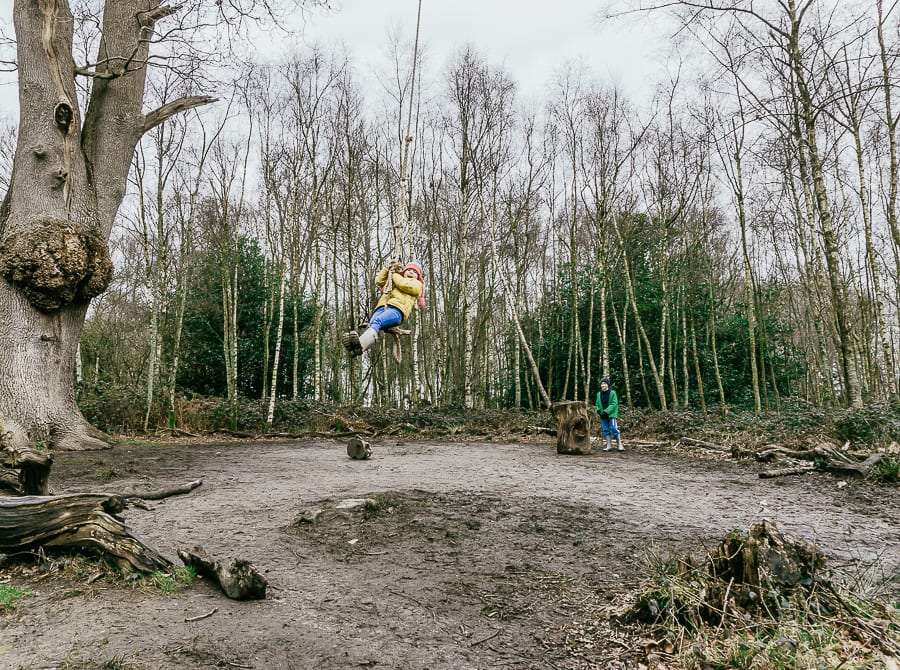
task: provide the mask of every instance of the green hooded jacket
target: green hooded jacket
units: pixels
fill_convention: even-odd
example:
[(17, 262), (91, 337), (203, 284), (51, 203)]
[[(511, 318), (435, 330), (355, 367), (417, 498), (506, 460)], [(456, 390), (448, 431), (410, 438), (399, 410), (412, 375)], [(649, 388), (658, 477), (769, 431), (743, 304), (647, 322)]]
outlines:
[[(610, 388), (608, 404), (605, 410), (608, 414), (609, 418), (617, 418), (619, 405), (616, 392), (616, 391)], [(602, 391), (597, 393), (595, 405), (597, 412), (601, 413), (604, 409), (602, 405), (601, 396)]]

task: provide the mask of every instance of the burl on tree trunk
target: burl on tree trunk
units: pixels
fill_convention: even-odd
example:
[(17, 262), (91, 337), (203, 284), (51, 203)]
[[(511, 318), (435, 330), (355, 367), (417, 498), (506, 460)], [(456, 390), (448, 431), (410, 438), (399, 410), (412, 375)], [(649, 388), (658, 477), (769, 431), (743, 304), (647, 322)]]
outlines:
[(564, 401), (554, 403), (549, 407), (557, 425), (557, 452), (561, 454), (591, 454), (591, 419), (587, 403), (583, 401)]

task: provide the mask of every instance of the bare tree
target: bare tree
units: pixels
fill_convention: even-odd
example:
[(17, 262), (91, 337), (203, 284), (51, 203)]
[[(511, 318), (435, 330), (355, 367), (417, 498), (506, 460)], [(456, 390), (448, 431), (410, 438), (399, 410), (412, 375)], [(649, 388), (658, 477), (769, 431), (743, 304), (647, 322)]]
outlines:
[[(748, 0), (676, 0), (663, 6), (683, 10), (681, 17), (685, 26), (712, 38), (714, 44), (721, 44), (728, 36), (739, 35), (744, 46), (742, 58), (753, 59), (783, 81), (785, 91), (796, 102), (797, 146), (808, 164), (808, 174), (823, 253), (838, 347), (844, 400), (851, 405), (861, 405), (862, 399), (849, 320), (847, 288), (841, 273), (839, 246), (825, 171), (825, 152), (820, 148), (821, 112), (823, 104), (813, 83), (816, 76), (821, 76), (822, 60), (827, 58), (822, 49), (822, 40), (841, 31), (828, 22), (834, 15), (817, 24), (817, 0), (785, 0), (774, 7), (761, 8)], [(741, 84), (747, 94), (760, 103), (764, 102), (755, 82), (748, 78), (741, 78)], [(720, 30), (719, 18), (726, 18), (737, 27), (726, 26), (724, 33)], [(790, 123), (790, 119), (770, 115), (769, 119), (775, 123)], [(819, 66), (819, 75), (814, 74)]]
[(475, 346), (478, 335), (477, 324), (486, 322), (474, 313), (473, 296), (486, 294), (477, 284), (483, 281), (486, 273), (474, 273), (472, 253), (478, 248), (472, 241), (483, 239), (484, 230), (478, 227), (473, 219), (478, 204), (477, 189), (486, 186), (478, 180), (489, 172), (484, 162), (491, 153), (491, 143), (496, 140), (495, 130), (501, 126), (500, 119), (510, 113), (509, 108), (514, 86), (507, 76), (500, 72), (492, 72), (476, 53), (467, 49), (460, 53), (449, 74), (448, 91), (451, 105), (447, 121), (453, 133), (453, 150), (456, 156), (458, 170), (454, 180), (458, 192), (459, 290), (462, 360), (460, 375), (463, 401), (466, 407), (475, 406)]

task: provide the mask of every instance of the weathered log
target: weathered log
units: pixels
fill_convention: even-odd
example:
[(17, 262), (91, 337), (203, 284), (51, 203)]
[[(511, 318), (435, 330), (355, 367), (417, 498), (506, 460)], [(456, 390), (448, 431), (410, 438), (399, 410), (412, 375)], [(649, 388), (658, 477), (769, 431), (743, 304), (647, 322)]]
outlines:
[(551, 404), (550, 411), (557, 423), (557, 454), (591, 454), (591, 422), (587, 403), (583, 401), (564, 401)]
[(770, 446), (759, 450), (754, 455), (756, 460), (762, 462), (770, 462), (778, 458), (787, 458), (813, 461), (816, 457), (816, 451), (811, 449), (803, 450), (797, 450), (774, 446)]
[(237, 600), (265, 599), (266, 595), (267, 581), (252, 564), (244, 560), (232, 559), (228, 565), (224, 566), (218, 561), (211, 558), (202, 547), (196, 546), (189, 550), (178, 550), (178, 555), (186, 565), (194, 568), (198, 574), (214, 579), (228, 597)]
[(847, 474), (864, 477), (868, 475), (874, 466), (881, 461), (883, 457), (883, 453), (874, 453), (862, 462), (848, 462), (829, 460), (824, 462), (819, 465), (819, 469), (838, 474)]
[(102, 494), (72, 494), (57, 496), (25, 496), (0, 499), (0, 551), (6, 552), (72, 548), (94, 551), (107, 556), (124, 572), (137, 571), (147, 573), (160, 569), (165, 570), (172, 566), (170, 562), (136, 536), (125, 524), (114, 516), (124, 510), (124, 502), (119, 496)]
[(358, 437), (354, 437), (347, 443), (347, 453), (350, 458), (356, 460), (365, 460), (371, 458), (372, 450), (370, 444)]
[(667, 447), (670, 443), (663, 441), (659, 441), (643, 439), (629, 438), (628, 442), (629, 446), (634, 447), (658, 448)]
[(146, 491), (133, 490), (122, 492), (115, 495), (125, 499), (158, 500), (177, 495), (182, 495), (191, 492), (202, 484), (202, 480), (195, 480), (183, 485), (161, 489)]

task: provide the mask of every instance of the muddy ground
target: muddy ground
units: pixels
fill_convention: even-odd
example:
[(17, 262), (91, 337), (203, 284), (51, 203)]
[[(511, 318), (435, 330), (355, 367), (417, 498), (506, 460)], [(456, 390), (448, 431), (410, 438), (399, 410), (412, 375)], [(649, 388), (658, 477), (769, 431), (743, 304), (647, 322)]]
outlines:
[[(51, 481), (55, 493), (164, 488), (200, 478), (204, 483), (190, 494), (149, 503), (150, 509), (127, 508), (125, 523), (179, 566), (176, 550), (200, 545), (215, 559), (249, 559), (269, 579), (268, 597), (264, 601), (232, 602), (207, 580), (171, 594), (104, 576), (74, 579), (56, 563), (4, 570), (0, 578), (35, 594), (0, 617), (0, 668), (118, 668), (149, 669), (252, 668), (257, 670), (365, 668), (444, 669), (493, 668), (639, 668), (643, 658), (640, 644), (609, 616), (624, 593), (636, 589), (648, 572), (647, 560), (714, 546), (730, 529), (745, 528), (764, 517), (775, 520), (782, 529), (816, 542), (836, 571), (871, 584), (898, 572), (900, 541), (897, 489), (820, 474), (772, 479), (758, 479), (759, 465), (696, 454), (641, 450), (562, 457), (550, 437), (533, 442), (371, 442), (375, 453), (367, 462), (348, 459), (344, 441), (122, 445), (103, 451), (57, 454)], [(370, 499), (369, 504), (346, 512), (335, 508), (350, 499)], [(303, 522), (319, 512), (316, 524)]]

